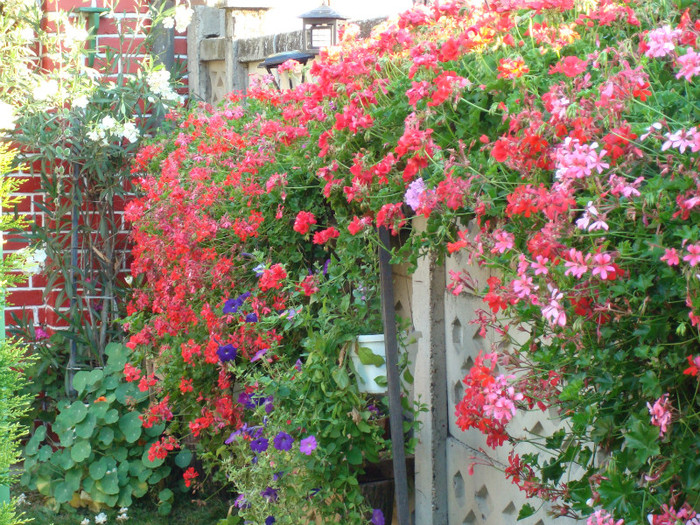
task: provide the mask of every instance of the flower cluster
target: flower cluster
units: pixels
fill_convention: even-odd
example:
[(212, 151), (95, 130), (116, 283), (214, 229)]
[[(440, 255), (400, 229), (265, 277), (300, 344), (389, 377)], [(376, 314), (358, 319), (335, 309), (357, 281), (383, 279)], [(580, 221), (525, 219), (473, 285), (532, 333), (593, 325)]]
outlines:
[[(315, 81), (284, 93), (253, 85), (246, 98), (232, 93), (221, 107), (174, 116), (173, 136), (140, 153), (134, 171), (144, 197), (128, 206), (127, 217), (134, 222), (134, 271), (146, 280), (131, 302), (132, 349), (149, 351), (158, 371), (157, 395), (178, 405), (189, 429), (215, 451), (231, 433), (241, 431), (239, 454), (229, 465), (247, 487), (238, 509), (264, 523), (266, 504), (293, 496), (309, 502), (308, 482), (323, 491), (321, 469), (299, 464), (301, 492), (279, 490), (269, 477), (288, 468), (260, 464), (264, 455), (290, 452), (275, 447), (275, 436), (312, 433), (334, 469), (339, 448), (350, 465), (374, 458), (362, 404), (349, 393), (342, 333), (355, 333), (366, 309), (359, 283), (374, 285), (375, 227), (384, 228), (404, 241), (394, 255), (412, 263), (429, 248), (442, 253), (465, 252), (468, 262), (494, 271), (486, 282), (477, 282), (468, 269), (451, 273), (450, 292), (482, 295), (485, 307), (476, 312), (479, 333), (495, 332), (498, 346), (478, 358), (465, 379), (466, 395), (457, 406), (458, 425), (483, 431), (492, 447), (535, 442), (554, 456), (514, 455), (506, 475), (530, 496), (549, 499), (561, 514), (590, 518), (592, 523), (642, 523), (664, 505), (673, 510), (696, 501), (700, 490), (692, 475), (698, 410), (696, 344), (700, 314), (700, 220), (697, 116), (690, 101), (698, 97), (697, 57), (700, 22), (660, 2), (574, 1), (494, 1), (476, 7), (457, 0), (416, 7), (378, 27), (368, 40), (347, 39), (322, 53), (309, 70)], [(516, 412), (547, 409), (568, 423), (553, 436), (523, 436), (513, 423)], [(422, 214), (426, 227), (412, 231), (410, 218)], [(228, 405), (235, 381), (245, 396)], [(329, 409), (333, 400), (349, 410)], [(603, 465), (598, 450), (609, 451)]]

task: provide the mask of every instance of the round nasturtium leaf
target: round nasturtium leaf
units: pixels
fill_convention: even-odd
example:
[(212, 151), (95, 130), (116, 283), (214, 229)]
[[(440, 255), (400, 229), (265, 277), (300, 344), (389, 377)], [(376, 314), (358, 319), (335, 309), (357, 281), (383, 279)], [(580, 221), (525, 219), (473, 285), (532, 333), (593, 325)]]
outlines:
[(143, 481), (132, 478), (130, 483), (134, 497), (139, 498), (145, 495), (148, 490), (148, 483), (146, 483), (144, 479)]
[(105, 415), (104, 418), (105, 423), (110, 424), (116, 423), (119, 419), (119, 414), (117, 410), (113, 408), (113, 409), (108, 410)]
[(162, 516), (166, 516), (169, 515), (172, 509), (172, 505), (170, 503), (164, 502), (165, 503), (161, 503), (158, 507), (158, 514)]
[(37, 453), (41, 443), (44, 439), (46, 434), (46, 427), (40, 425), (35, 431), (33, 435), (27, 444), (24, 451), (25, 455), (31, 456)]
[(74, 402), (67, 408), (65, 412), (62, 412), (65, 416), (68, 426), (75, 426), (82, 421), (87, 415), (88, 411), (86, 405), (81, 401), (79, 400)]
[(57, 503), (68, 503), (72, 499), (74, 490), (73, 492), (66, 482), (60, 480), (56, 485), (53, 491), (53, 495)]
[(65, 449), (61, 451), (53, 454), (50, 459), (51, 463), (58, 466), (63, 470), (67, 470), (71, 468), (75, 463), (72, 457), (71, 453), (72, 449)]
[(76, 435), (80, 438), (87, 439), (91, 437), (95, 429), (97, 419), (94, 414), (88, 413), (85, 419), (75, 427)]
[(184, 469), (190, 464), (192, 457), (192, 452), (187, 448), (183, 448), (175, 457), (175, 462), (177, 466)]
[(119, 420), (119, 427), (128, 443), (133, 443), (137, 441), (141, 435), (142, 431), (141, 420), (139, 419), (140, 413), (136, 411), (125, 413)]
[(89, 473), (92, 478), (97, 481), (102, 479), (105, 475), (108, 468), (107, 462), (104, 457), (97, 461), (91, 463), (89, 467)]
[(119, 493), (119, 483), (117, 473), (114, 468), (106, 473), (104, 477), (96, 483), (97, 488), (106, 494), (111, 495), (115, 495)]
[(160, 501), (163, 502), (172, 502), (174, 495), (173, 491), (167, 488), (160, 491), (158, 496)]
[(77, 463), (81, 462), (87, 459), (90, 455), (92, 449), (89, 441), (85, 440), (77, 440), (73, 445), (70, 450), (70, 455), (71, 459)]
[(99, 443), (100, 442), (106, 446), (108, 446), (113, 442), (114, 438), (114, 430), (108, 427), (104, 427), (100, 429), (98, 436)]

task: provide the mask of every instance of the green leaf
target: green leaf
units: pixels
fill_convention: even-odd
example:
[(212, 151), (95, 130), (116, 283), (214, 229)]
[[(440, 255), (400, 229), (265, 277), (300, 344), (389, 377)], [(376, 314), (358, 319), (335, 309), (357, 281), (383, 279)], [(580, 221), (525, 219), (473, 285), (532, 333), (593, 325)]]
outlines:
[(113, 442), (114, 438), (114, 432), (112, 428), (106, 427), (102, 427), (98, 435), (98, 441), (106, 446), (108, 446)]
[(102, 370), (98, 369), (96, 369), (89, 371), (80, 371), (75, 374), (73, 381), (73, 387), (80, 395), (85, 391), (93, 391), (96, 384), (103, 378), (104, 374)]
[(165, 423), (161, 423), (144, 429), (147, 436), (152, 437), (154, 437), (161, 436), (166, 427)]
[(352, 447), (347, 453), (346, 456), (348, 463), (352, 465), (358, 465), (362, 463), (363, 459), (362, 454), (360, 449), (356, 447)]
[(74, 492), (66, 482), (62, 481), (57, 483), (53, 491), (53, 495), (57, 503), (61, 504), (71, 501)]
[(169, 515), (172, 509), (172, 505), (170, 503), (164, 502), (165, 503), (161, 503), (158, 507), (158, 514), (162, 516), (166, 516)]
[(133, 383), (121, 383), (115, 391), (116, 399), (123, 405), (127, 405), (131, 399), (143, 398), (145, 394), (140, 392), (137, 386)]
[(521, 507), (521, 508), (518, 514), (517, 520), (521, 520), (533, 515), (536, 511), (536, 510), (531, 504), (527, 503)]
[(192, 457), (192, 452), (187, 448), (183, 448), (175, 457), (175, 464), (179, 467), (184, 469), (191, 463)]
[(334, 380), (340, 389), (343, 390), (347, 389), (350, 383), (349, 377), (347, 373), (344, 368), (338, 368), (334, 368), (331, 374)]
[(27, 444), (24, 451), (25, 455), (30, 456), (34, 455), (38, 452), (39, 446), (44, 439), (46, 435), (46, 427), (42, 425), (38, 427), (35, 431), (33, 435)]
[(137, 441), (141, 435), (142, 429), (141, 420), (139, 419), (140, 413), (136, 411), (125, 413), (119, 420), (119, 427), (128, 443), (133, 443)]
[[(49, 445), (43, 445), (39, 450), (37, 457), (38, 461), (43, 462), (49, 460), (53, 453), (53, 448)], [(25, 458), (25, 468), (27, 468), (27, 461)]]
[(625, 434), (625, 443), (628, 448), (634, 450), (635, 457), (640, 463), (644, 463), (648, 458), (656, 456), (660, 454), (659, 440), (659, 428), (639, 420), (635, 420), (632, 424), (629, 432)]
[(119, 414), (117, 410), (113, 408), (113, 409), (108, 410), (105, 415), (104, 418), (105, 423), (110, 424), (116, 423), (119, 419)]
[(148, 489), (148, 483), (134, 478), (132, 478), (130, 482), (132, 489), (133, 496), (137, 498), (143, 497), (147, 493)]
[(108, 461), (104, 457), (99, 460), (100, 461), (92, 462), (89, 467), (89, 473), (92, 478), (97, 481), (102, 479), (105, 475), (108, 469)]
[(94, 414), (88, 413), (87, 417), (80, 424), (76, 426), (76, 435), (81, 438), (87, 439), (91, 437), (95, 429), (96, 423), (96, 418)]
[(65, 417), (69, 427), (73, 427), (82, 421), (86, 417), (87, 413), (87, 408), (83, 402), (78, 400), (78, 401), (73, 402), (64, 412), (60, 413)]
[(110, 408), (110, 401), (105, 402), (101, 401), (97, 403), (93, 403), (90, 409), (90, 413), (94, 415), (98, 420), (104, 420), (108, 411)]
[(102, 479), (96, 482), (96, 487), (100, 490), (106, 494), (111, 495), (115, 495), (119, 493), (119, 484), (116, 469), (112, 469), (108, 471)]
[(65, 481), (68, 486), (73, 492), (77, 492), (80, 488), (82, 476), (84, 471), (81, 467), (76, 467), (66, 472), (65, 477)]
[(73, 445), (70, 450), (71, 459), (77, 463), (79, 463), (83, 461), (89, 457), (92, 449), (89, 441), (85, 440), (77, 440)]
[(161, 503), (162, 502), (172, 502), (174, 495), (173, 491), (167, 488), (160, 491), (158, 496)]
[(362, 364), (367, 365), (382, 366), (385, 362), (384, 358), (378, 355), (374, 354), (370, 348), (358, 346), (356, 347), (356, 351), (360, 360)]

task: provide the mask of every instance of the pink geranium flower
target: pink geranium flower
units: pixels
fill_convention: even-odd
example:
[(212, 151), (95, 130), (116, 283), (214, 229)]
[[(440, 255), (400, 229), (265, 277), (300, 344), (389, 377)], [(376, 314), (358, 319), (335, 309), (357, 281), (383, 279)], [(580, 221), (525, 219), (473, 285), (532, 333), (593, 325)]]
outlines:
[(668, 398), (669, 394), (667, 393), (660, 398), (656, 400), (653, 406), (648, 402), (647, 405), (651, 418), (651, 424), (660, 428), (659, 436), (663, 437), (667, 430), (672, 418), (671, 409)]
[(692, 244), (687, 246), (688, 255), (684, 256), (683, 259), (684, 261), (689, 263), (693, 267), (700, 263), (700, 243), (695, 243), (697, 244)]
[(592, 275), (601, 277), (605, 281), (610, 273), (615, 273), (616, 269), (612, 264), (612, 257), (607, 253), (596, 253), (593, 257), (594, 268), (592, 272)]
[(675, 266), (679, 265), (679, 259), (678, 254), (675, 248), (665, 249), (665, 254), (659, 259), (664, 262), (665, 262), (670, 266)]

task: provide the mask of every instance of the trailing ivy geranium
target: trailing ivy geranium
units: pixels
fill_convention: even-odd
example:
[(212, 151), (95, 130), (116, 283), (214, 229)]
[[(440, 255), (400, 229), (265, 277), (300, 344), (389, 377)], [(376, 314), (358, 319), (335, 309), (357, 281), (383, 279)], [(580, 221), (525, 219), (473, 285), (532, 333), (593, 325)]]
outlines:
[[(275, 477), (279, 457), (289, 452), (269, 445), (282, 432), (295, 443), (313, 434), (318, 443), (317, 456), (294, 471), (304, 477), (299, 501), (314, 501), (305, 488), (317, 482), (321, 500), (331, 502), (326, 519), (341, 511), (363, 512), (354, 496), (325, 499), (332, 493), (352, 494), (353, 476), (337, 476), (335, 485), (324, 484), (320, 473), (375, 459), (377, 437), (364, 403), (347, 383), (345, 336), (358, 333), (372, 293), (362, 301), (362, 290), (376, 291), (375, 227), (385, 227), (404, 241), (394, 255), (411, 263), (430, 249), (444, 255), (465, 250), (471, 263), (493, 269), (487, 282), (477, 282), (468, 269), (451, 274), (449, 290), (483, 296), (484, 306), (475, 319), (483, 333), (492, 330), (504, 341), (478, 358), (465, 379), (467, 394), (455, 409), (459, 426), (483, 431), (491, 448), (512, 447), (505, 475), (533, 500), (520, 511), (524, 517), (546, 499), (557, 514), (588, 518), (589, 523), (686, 523), (696, 519), (700, 489), (698, 451), (698, 347), (700, 236), (698, 225), (698, 96), (700, 23), (696, 6), (665, 2), (500, 0), (479, 4), (455, 1), (417, 7), (376, 28), (369, 39), (357, 41), (349, 28), (340, 46), (323, 51), (310, 69), (315, 81), (285, 93), (254, 87), (245, 99), (232, 94), (220, 109), (199, 109), (178, 119), (179, 136), (150, 145), (136, 157), (144, 197), (130, 206), (136, 244), (134, 271), (146, 277), (131, 306), (132, 347), (157, 368), (145, 378), (182, 415), (181, 430), (193, 432), (214, 459), (228, 440), (238, 452), (226, 467), (240, 475), (241, 515), (275, 519), (274, 504), (288, 478)], [(554, 435), (534, 436), (517, 427), (517, 413), (548, 410), (566, 423)], [(425, 229), (409, 230), (412, 215), (426, 216)], [(170, 412), (156, 405), (158, 418), (170, 419)], [(260, 459), (273, 466), (261, 472)]]

